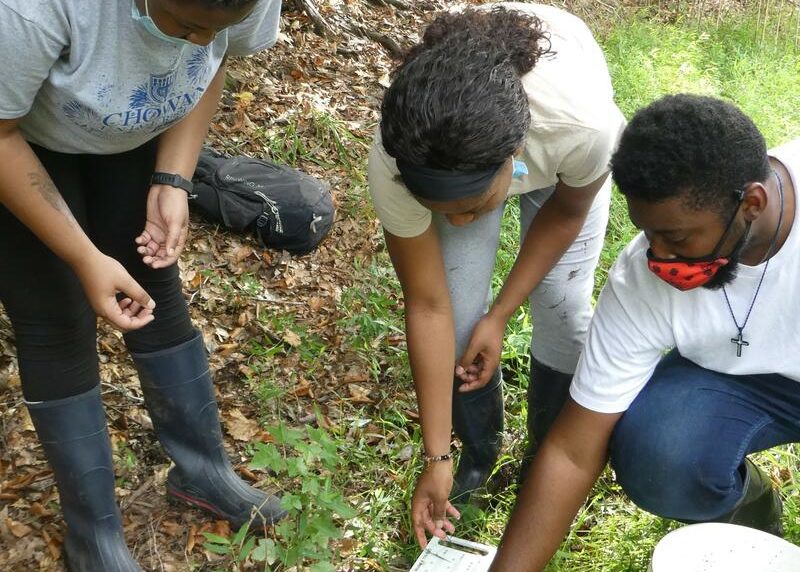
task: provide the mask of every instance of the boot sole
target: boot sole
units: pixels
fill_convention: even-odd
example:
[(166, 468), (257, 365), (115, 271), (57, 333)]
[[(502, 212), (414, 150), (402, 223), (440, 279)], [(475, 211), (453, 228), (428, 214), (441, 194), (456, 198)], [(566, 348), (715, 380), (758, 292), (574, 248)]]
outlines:
[(218, 517), (233, 523), (235, 521), (230, 516), (224, 513), (214, 506), (207, 502), (172, 488), (167, 487), (167, 494), (170, 499), (180, 504), (188, 505), (194, 508), (197, 508), (209, 512)]
[(184, 505), (203, 510), (221, 519), (229, 522), (237, 531), (242, 525), (250, 523), (251, 530), (261, 529), (262, 525), (272, 526), (287, 514), (285, 512), (278, 518), (271, 522), (261, 519), (257, 517), (251, 520), (239, 521), (231, 516), (221, 511), (210, 503), (173, 488), (167, 488), (168, 499), (180, 505)]

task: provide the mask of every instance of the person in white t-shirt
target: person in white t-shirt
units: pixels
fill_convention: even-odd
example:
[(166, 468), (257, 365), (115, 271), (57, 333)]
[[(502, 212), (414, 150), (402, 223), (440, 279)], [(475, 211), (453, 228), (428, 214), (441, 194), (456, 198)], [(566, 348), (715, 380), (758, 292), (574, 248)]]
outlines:
[(719, 99), (693, 95), (676, 95), (662, 98), (634, 115), (612, 159), (612, 174), (627, 201), (630, 218), (642, 231), (616, 260), (600, 296), (568, 400), (534, 462), (500, 546), (492, 572), (543, 570), (609, 456), (619, 483), (634, 502), (647, 511), (684, 522), (714, 521), (739, 524), (781, 534), (781, 500), (770, 479), (746, 455), (782, 444), (800, 441), (800, 352), (797, 317), (800, 312), (800, 232), (795, 221), (800, 163), (800, 138), (768, 152), (763, 137), (750, 119), (734, 106)]
[(132, 353), (155, 432), (174, 465), (167, 477), (166, 490), (172, 498), (209, 511), (238, 527), (247, 522), (274, 522), (285, 513), (277, 496), (251, 487), (236, 474), (225, 454), (216, 401), (202, 335), (192, 326), (176, 262), (186, 240), (191, 181), (198, 155), (224, 86), (226, 56), (251, 54), (272, 45), (277, 39), (281, 2), (273, 0), (114, 0), (91, 2), (76, 0), (0, 0), (0, 67), (4, 75), (0, 90), (0, 297), (14, 330), (23, 396), (56, 480), (67, 530), (64, 539), (64, 557), (71, 572), (141, 570), (127, 548), (115, 492), (113, 457), (101, 398), (95, 318), (99, 315), (124, 332), (125, 344)]
[[(519, 3), (503, 3), (440, 14), (398, 68), (383, 100), (380, 128), (369, 157), (369, 188), (404, 295), (408, 349), (420, 410), (426, 462), (411, 507), (418, 542), (426, 544), (424, 529), (442, 536), (444, 526), (451, 528), (444, 512), (458, 513), (447, 501), (454, 481), (450, 459), (451, 423), (463, 445), (452, 498), (463, 501), (486, 481), (499, 453), (503, 420), (500, 357), (503, 335), (508, 319), (529, 297), (534, 323), (528, 421), (530, 458), (564, 402), (590, 320), (594, 272), (601, 251), (610, 201), (609, 159), (626, 121), (615, 104), (604, 55), (586, 25), (573, 15), (553, 7)], [(501, 215), (508, 195), (519, 195), (522, 243), (515, 265), (487, 314), (491, 278), (499, 244)]]

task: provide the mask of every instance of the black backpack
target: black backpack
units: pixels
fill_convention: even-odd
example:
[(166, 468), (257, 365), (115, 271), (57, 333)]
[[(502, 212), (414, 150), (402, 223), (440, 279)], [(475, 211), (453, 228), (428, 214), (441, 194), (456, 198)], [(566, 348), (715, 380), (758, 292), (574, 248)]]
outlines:
[(202, 149), (193, 179), (195, 197), (189, 205), (205, 219), (235, 231), (254, 233), (265, 247), (286, 250), (294, 254), (305, 254), (314, 249), (330, 230), (335, 216), (335, 210), (327, 184), (311, 176), (286, 166), (245, 156), (229, 157), (209, 148)]

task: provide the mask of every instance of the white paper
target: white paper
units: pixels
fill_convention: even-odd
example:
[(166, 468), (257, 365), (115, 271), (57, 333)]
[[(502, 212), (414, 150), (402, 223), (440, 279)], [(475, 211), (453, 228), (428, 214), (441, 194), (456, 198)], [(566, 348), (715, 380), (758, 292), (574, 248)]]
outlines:
[(430, 541), (427, 547), (420, 555), (410, 572), (486, 572), (493, 561), (496, 551), (494, 547), (454, 537), (449, 536), (443, 541), (435, 537)]

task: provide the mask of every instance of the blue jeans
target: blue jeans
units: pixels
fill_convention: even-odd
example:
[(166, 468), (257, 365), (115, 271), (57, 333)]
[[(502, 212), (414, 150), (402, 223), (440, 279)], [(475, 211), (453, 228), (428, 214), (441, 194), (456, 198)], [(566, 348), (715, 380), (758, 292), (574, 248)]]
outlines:
[(632, 501), (645, 510), (664, 517), (686, 521), (706, 521), (715, 519), (733, 510), (743, 492), (743, 462), (746, 455), (782, 444), (800, 441), (800, 382), (777, 375), (734, 376), (707, 370), (684, 358), (675, 350), (664, 357), (645, 387), (619, 421), (612, 437), (610, 450), (611, 462), (619, 482)]

